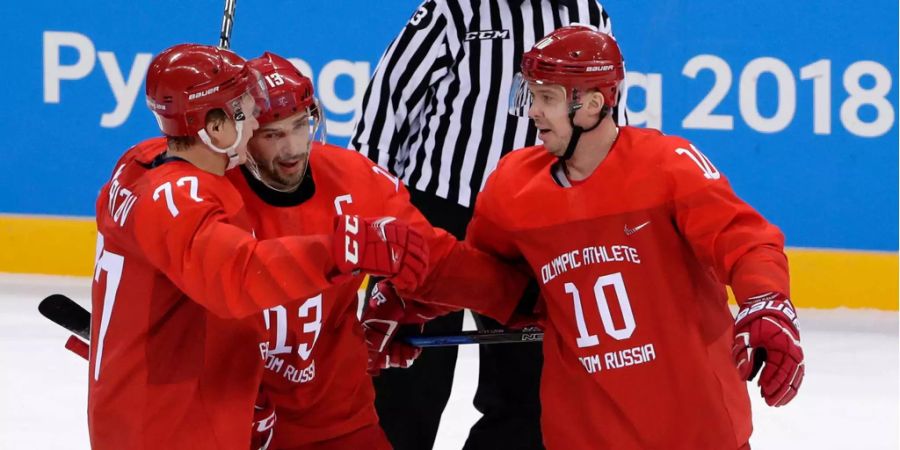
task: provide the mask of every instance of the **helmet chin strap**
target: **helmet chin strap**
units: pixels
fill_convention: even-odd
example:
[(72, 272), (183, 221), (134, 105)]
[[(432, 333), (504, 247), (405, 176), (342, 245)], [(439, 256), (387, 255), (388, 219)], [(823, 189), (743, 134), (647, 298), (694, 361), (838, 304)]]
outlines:
[(570, 109), (569, 116), (570, 124), (573, 129), (572, 135), (570, 139), (567, 147), (563, 155), (559, 159), (564, 162), (570, 159), (573, 155), (582, 133), (591, 131), (599, 126), (600, 124), (608, 114), (609, 110), (608, 108), (602, 108), (597, 122), (592, 126), (586, 129), (583, 128), (575, 124), (574, 120), (577, 110), (581, 108), (581, 104), (575, 104)]
[(226, 155), (229, 159), (225, 171), (229, 170), (239, 165), (239, 155), (236, 150), (242, 140), (242, 133), (244, 122), (242, 119), (235, 122), (237, 134), (236, 138), (233, 144), (226, 148), (220, 148), (213, 144), (212, 141), (205, 128), (200, 130), (198, 134), (202, 142), (208, 146), (212, 150), (218, 153)]

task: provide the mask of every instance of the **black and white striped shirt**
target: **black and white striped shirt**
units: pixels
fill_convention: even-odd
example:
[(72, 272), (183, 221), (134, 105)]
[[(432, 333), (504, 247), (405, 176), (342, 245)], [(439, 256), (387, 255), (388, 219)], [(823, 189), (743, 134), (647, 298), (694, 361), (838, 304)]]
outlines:
[(576, 22), (590, 24), (605, 32), (611, 32), (609, 16), (596, 0), (426, 0), (383, 54), (364, 97), (361, 117), (351, 138), (351, 146), (398, 176), (411, 188), (470, 207), (502, 155), (516, 148), (535, 145), (537, 132), (528, 119), (509, 115), (507, 111), (508, 98), (514, 76), (519, 70), (522, 55), (538, 40), (554, 29)]

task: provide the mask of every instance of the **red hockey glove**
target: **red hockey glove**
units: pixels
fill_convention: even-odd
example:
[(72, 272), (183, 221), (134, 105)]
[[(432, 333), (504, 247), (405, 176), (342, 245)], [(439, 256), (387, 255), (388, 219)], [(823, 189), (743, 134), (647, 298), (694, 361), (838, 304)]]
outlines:
[(266, 450), (271, 442), (274, 431), (274, 427), (276, 420), (275, 406), (266, 393), (261, 390), (255, 403), (251, 435), (251, 450)]
[(333, 256), (339, 272), (345, 275), (356, 275), (362, 272), (377, 276), (387, 277), (401, 290), (414, 290), (425, 278), (428, 262), (428, 249), (422, 236), (403, 222), (392, 217), (372, 218), (366, 219), (350, 215), (343, 215), (336, 218), (336, 227), (332, 246)]
[(803, 380), (805, 371), (804, 358), (799, 335), (799, 325), (795, 309), (787, 297), (779, 293), (767, 293), (752, 297), (743, 302), (735, 322), (732, 354), (740, 375), (743, 379), (752, 380), (765, 362), (764, 367), (757, 383), (760, 387), (761, 394), (770, 406), (783, 406), (793, 399)]
[(417, 324), (420, 332), (424, 323), (439, 315), (450, 311), (413, 301), (406, 302), (399, 296), (391, 285), (385, 281), (380, 281), (374, 288), (367, 307), (364, 311), (361, 320), (368, 349), (368, 373), (374, 376), (379, 374), (380, 370), (393, 367), (400, 368), (409, 368), (421, 352), (421, 348), (393, 340), (401, 324)]
[(70, 335), (64, 347), (86, 360), (89, 360), (89, 345), (74, 335)]

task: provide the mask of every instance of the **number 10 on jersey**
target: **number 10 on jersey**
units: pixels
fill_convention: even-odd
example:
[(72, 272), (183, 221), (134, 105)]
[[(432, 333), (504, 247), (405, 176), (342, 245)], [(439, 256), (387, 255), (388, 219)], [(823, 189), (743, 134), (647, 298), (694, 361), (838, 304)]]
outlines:
[[(636, 327), (629, 299), (621, 273), (617, 272), (612, 274), (599, 276), (593, 286), (593, 292), (605, 333), (617, 340), (628, 339), (633, 333)], [(580, 292), (574, 283), (568, 282), (564, 284), (565, 293), (572, 295), (574, 312), (579, 335), (576, 341), (577, 347), (582, 348), (599, 345), (598, 335), (590, 333), (585, 320), (584, 309)], [(614, 289), (616, 300), (622, 314), (623, 324), (622, 328), (616, 328), (609, 305), (609, 300), (604, 289), (608, 285)]]

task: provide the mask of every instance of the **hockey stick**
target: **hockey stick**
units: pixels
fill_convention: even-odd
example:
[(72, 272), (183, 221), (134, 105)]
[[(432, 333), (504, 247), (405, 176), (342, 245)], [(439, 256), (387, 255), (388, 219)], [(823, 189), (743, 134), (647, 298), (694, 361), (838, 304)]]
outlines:
[[(66, 344), (66, 348), (86, 358), (87, 345), (84, 341), (90, 342), (90, 328), (91, 314), (77, 303), (62, 294), (52, 294), (40, 302), (38, 309), (41, 314), (55, 323), (67, 329), (83, 340), (79, 340), (71, 335)], [(229, 49), (236, 6), (236, 0), (225, 0), (225, 4), (220, 34), (219, 48)]]
[(86, 341), (90, 341), (90, 330), (91, 314), (80, 305), (64, 295), (60, 294), (53, 294), (42, 300), (38, 307), (39, 312), (45, 317), (73, 333)]
[[(47, 318), (70, 331), (85, 341), (90, 341), (90, 323), (91, 317), (90, 313), (78, 304), (62, 294), (54, 294), (47, 297), (40, 303), (38, 308), (40, 313)], [(220, 48), (229, 49), (236, 6), (236, 0), (225, 0), (219, 43)], [(71, 336), (65, 347), (80, 355), (84, 341), (79, 345)]]
[(45, 317), (75, 334), (70, 336), (65, 344), (65, 348), (87, 360), (89, 356), (89, 348), (87, 343), (90, 339), (90, 313), (74, 301), (61, 294), (53, 294), (42, 300), (38, 307), (39, 312)]
[(537, 327), (529, 327), (518, 331), (500, 329), (473, 331), (464, 331), (457, 335), (420, 335), (398, 336), (402, 340), (411, 345), (419, 347), (439, 347), (472, 344), (497, 344), (541, 342), (545, 333)]
[[(438, 347), (471, 344), (488, 344), (534, 342), (539, 342), (543, 340), (543, 332), (536, 328), (530, 327), (519, 331), (497, 330), (467, 331), (457, 335), (435, 335), (431, 334), (400, 336), (399, 338), (412, 345), (422, 347)], [(85, 340), (90, 341), (90, 328), (91, 314), (80, 305), (63, 294), (53, 294), (44, 299), (40, 304), (38, 309), (42, 315)]]
[(225, 0), (225, 8), (223, 14), (222, 24), (220, 34), (219, 48), (230, 49), (230, 44), (236, 6), (236, 0)]

